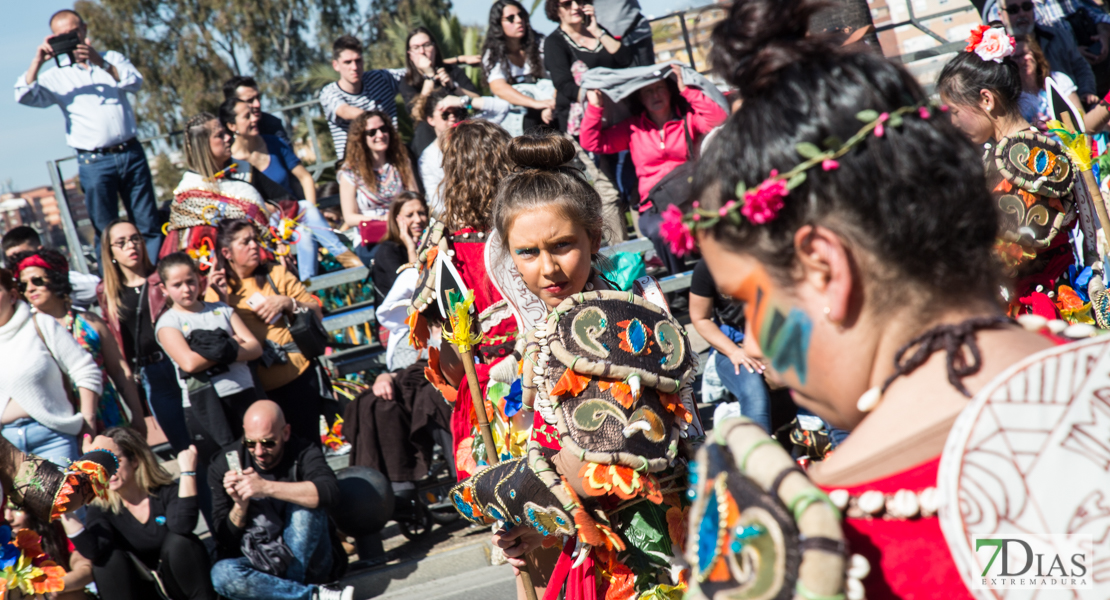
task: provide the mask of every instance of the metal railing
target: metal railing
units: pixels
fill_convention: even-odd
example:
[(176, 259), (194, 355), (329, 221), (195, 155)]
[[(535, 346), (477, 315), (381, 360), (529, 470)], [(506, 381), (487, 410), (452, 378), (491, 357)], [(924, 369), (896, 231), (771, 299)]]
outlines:
[[(945, 54), (962, 50), (966, 45), (966, 40), (950, 41), (941, 34), (933, 30), (924, 23), (928, 21), (977, 10), (968, 0), (963, 0), (966, 4), (960, 7), (926, 15), (918, 16), (913, 8), (913, 0), (902, 0), (907, 10), (908, 19), (898, 22), (892, 22), (876, 27), (876, 34), (909, 25), (913, 27), (937, 41), (939, 46), (895, 56), (888, 56), (891, 60), (905, 64), (936, 57)], [(888, 11), (891, 4), (899, 0), (888, 0)]]
[(717, 4), (712, 4), (690, 9), (679, 10), (660, 17), (648, 19), (649, 24), (661, 23), (677, 18), (685, 49), (691, 67), (698, 71), (694, 51), (695, 45), (700, 45), (696, 39), (692, 41), (690, 33), (690, 27), (687, 22), (687, 15), (695, 15), (693, 19), (693, 27), (696, 28), (706, 12), (715, 11), (727, 11), (732, 3), (724, 2)]

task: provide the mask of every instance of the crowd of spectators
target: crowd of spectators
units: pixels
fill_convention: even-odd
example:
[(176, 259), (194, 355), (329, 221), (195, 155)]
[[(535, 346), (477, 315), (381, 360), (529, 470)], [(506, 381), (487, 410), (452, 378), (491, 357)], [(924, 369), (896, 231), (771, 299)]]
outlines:
[[(715, 350), (710, 365), (740, 403), (740, 411), (771, 431), (770, 402), (760, 363), (743, 352), (744, 310), (720, 295), (703, 264), (693, 267), (671, 253), (658, 234), (663, 209), (686, 200), (669, 186), (704, 150), (731, 108), (705, 78), (677, 64), (655, 65), (650, 26), (631, 1), (546, 0), (543, 11), (559, 27), (546, 37), (532, 27), (529, 13), (518, 0), (499, 0), (491, 7), (481, 55), (449, 57), (428, 27), (408, 31), (404, 67), (367, 69), (360, 40), (346, 34), (333, 42), (331, 64), (339, 78), (317, 94), (339, 160), (331, 190), (320, 193), (281, 117), (262, 111), (262, 86), (240, 74), (226, 81), (219, 110), (192, 115), (183, 126), (183, 173), (164, 225), (156, 210), (153, 183), (128, 95), (140, 90), (144, 77), (120, 52), (96, 50), (79, 13), (62, 9), (51, 18), (49, 35), (14, 88), (17, 101), (32, 107), (58, 106), (66, 116), (66, 141), (77, 153), (80, 178), (96, 239), (99, 276), (70, 271), (65, 255), (46, 247), (31, 227), (14, 227), (0, 241), (7, 269), (0, 269), (1, 434), (20, 449), (65, 464), (90, 442), (114, 450), (121, 462), (107, 501), (63, 518), (60, 529), (9, 509), (5, 519), (15, 527), (35, 529), (66, 572), (66, 594), (95, 581), (105, 598), (351, 598), (352, 589), (326, 586), (340, 576), (347, 561), (328, 511), (338, 503), (339, 487), (319, 442), (321, 419), (335, 401), (326, 371), (296, 343), (292, 325), (300, 314), (322, 316), (321, 305), (302, 283), (319, 274), (321, 247), (343, 267), (368, 267), (379, 319), (388, 331), (387, 372), (374, 380), (370, 403), (352, 403), (351, 431), (361, 439), (354, 461), (379, 469), (403, 492), (426, 474), (434, 443), (451, 451), (450, 415), (412, 392), (430, 356), (408, 346), (407, 306), (416, 287), (417, 245), (432, 217), (457, 232), (488, 232), (496, 185), (514, 169), (507, 155), (510, 115), (523, 131), (555, 131), (573, 142), (577, 166), (599, 194), (607, 243), (622, 241), (633, 229), (651, 240), (664, 268), (671, 273), (694, 270), (688, 305), (693, 325)], [(1047, 120), (1046, 77), (1077, 105), (1092, 109), (1109, 83), (1110, 16), (1077, 0), (997, 0), (993, 14), (1016, 38), (1022, 93), (1018, 109), (1034, 126)], [(166, 436), (180, 472), (176, 482), (145, 441), (156, 433)], [(71, 56), (54, 56), (49, 38), (72, 33), (81, 41)], [(262, 233), (276, 231), (297, 261), (285, 261)], [(596, 68), (629, 74), (610, 86), (586, 75)], [(201, 514), (213, 535), (214, 550), (193, 535)], [(1093, 22), (1090, 39), (1077, 39), (1077, 13)], [(407, 113), (414, 124), (410, 141), (402, 139), (397, 117)], [(321, 211), (317, 201), (334, 194), (339, 199), (334, 217)], [(1101, 128), (1110, 112), (1094, 108), (1085, 124)], [(636, 173), (630, 186), (617, 178), (620, 164)], [(481, 81), (469, 78), (463, 64), (481, 68)], [(404, 429), (418, 412), (421, 434)], [(39, 73), (55, 57), (60, 66)]]

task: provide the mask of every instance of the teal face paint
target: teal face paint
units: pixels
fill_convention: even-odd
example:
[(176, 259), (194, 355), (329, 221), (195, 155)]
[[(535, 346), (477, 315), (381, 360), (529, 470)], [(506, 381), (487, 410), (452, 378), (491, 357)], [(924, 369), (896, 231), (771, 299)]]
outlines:
[(771, 362), (773, 369), (779, 373), (785, 374), (789, 369), (793, 368), (801, 385), (806, 383), (808, 367), (808, 351), (812, 333), (812, 321), (805, 312), (793, 307), (785, 317), (776, 307), (768, 307), (761, 330), (760, 344), (765, 354)]

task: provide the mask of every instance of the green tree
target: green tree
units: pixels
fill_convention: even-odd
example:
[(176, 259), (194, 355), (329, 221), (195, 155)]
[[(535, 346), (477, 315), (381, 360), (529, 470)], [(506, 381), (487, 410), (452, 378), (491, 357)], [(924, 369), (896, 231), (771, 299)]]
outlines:
[(290, 84), (300, 70), (321, 61), (330, 47), (331, 40), (342, 32), (353, 31), (359, 19), (357, 0), (78, 0), (75, 7), (88, 21), (91, 34), (101, 48), (119, 50), (133, 62), (145, 78), (136, 109), (144, 134), (173, 131), (186, 117), (202, 110), (214, 110), (222, 100), (221, 83), (234, 74), (252, 74), (279, 104), (291, 100), (294, 91)]

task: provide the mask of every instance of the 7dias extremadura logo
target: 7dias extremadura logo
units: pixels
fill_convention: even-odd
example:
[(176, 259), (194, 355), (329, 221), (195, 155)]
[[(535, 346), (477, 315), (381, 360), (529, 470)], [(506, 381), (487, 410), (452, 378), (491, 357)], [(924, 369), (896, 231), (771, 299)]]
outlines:
[(971, 586), (976, 589), (1086, 589), (1092, 586), (1091, 567), (1092, 563), (1093, 535), (1052, 535), (1007, 534), (1003, 535), (973, 535), (975, 554), (979, 565)]

